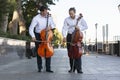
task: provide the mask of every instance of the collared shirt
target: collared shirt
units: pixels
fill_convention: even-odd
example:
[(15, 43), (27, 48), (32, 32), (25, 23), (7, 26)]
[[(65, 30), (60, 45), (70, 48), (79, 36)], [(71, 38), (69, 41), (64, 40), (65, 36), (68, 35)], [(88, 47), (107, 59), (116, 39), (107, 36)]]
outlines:
[[(39, 14), (37, 15), (33, 18), (29, 28), (29, 35), (30, 33), (31, 37), (35, 37), (34, 30), (35, 27), (35, 32), (38, 33), (39, 33), (44, 29), (46, 28), (47, 18), (42, 16)], [(50, 18), (49, 16), (48, 21), (48, 26), (51, 26), (52, 29), (55, 28), (55, 25), (51, 16)]]
[(75, 26), (79, 27), (80, 30), (83, 31), (87, 29), (88, 27), (86, 21), (82, 18), (80, 19), (77, 25), (76, 26), (77, 20), (79, 16), (75, 16), (75, 19), (70, 18), (72, 17), (68, 17), (64, 20), (64, 24), (62, 29), (62, 33), (63, 37), (66, 37), (67, 35), (67, 33), (72, 34), (73, 31), (75, 30)]

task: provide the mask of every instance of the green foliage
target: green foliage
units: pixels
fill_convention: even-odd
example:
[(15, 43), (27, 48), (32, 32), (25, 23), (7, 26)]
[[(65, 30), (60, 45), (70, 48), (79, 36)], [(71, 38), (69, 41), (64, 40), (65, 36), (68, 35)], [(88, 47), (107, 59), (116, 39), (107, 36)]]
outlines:
[[(42, 5), (44, 5), (44, 6), (55, 5), (55, 3), (53, 2), (53, 0), (36, 0), (36, 3), (38, 6), (41, 3)], [(55, 1), (55, 0), (54, 1)]]
[[(28, 29), (32, 19), (37, 13), (38, 9), (40, 5), (39, 6), (40, 3), (45, 6), (49, 7), (49, 5), (55, 5), (54, 1), (56, 0), (21, 0), (22, 2), (22, 7), (24, 18), (26, 22), (27, 34), (28, 35)], [(9, 13), (9, 20), (7, 21), (10, 21), (11, 20), (13, 15), (13, 11), (17, 8), (17, 5), (16, 0), (0, 0), (0, 24), (2, 20), (2, 17), (4, 14)], [(4, 32), (0, 31), (0, 36), (2, 37), (6, 37), (16, 39), (20, 39), (25, 40), (23, 39), (30, 40), (30, 37), (29, 36), (14, 35), (10, 35), (10, 33), (9, 32), (5, 33), (2, 33)], [(58, 46), (58, 43), (61, 43), (61, 39), (59, 33), (55, 32), (54, 36), (55, 36), (54, 40)]]
[(62, 34), (59, 32), (58, 31), (56, 28), (54, 31), (53, 43), (54, 41), (54, 47), (58, 47), (60, 43), (61, 45), (62, 42)]
[(52, 1), (54, 0), (21, 0), (22, 2), (22, 8), (25, 21), (26, 19), (26, 24), (27, 34), (28, 36), (28, 29), (30, 25), (32, 19), (37, 13), (39, 6), (40, 8), (40, 3), (45, 6), (51, 5), (55, 5), (56, 4)]
[(2, 16), (6, 13), (8, 12), (8, 0), (0, 0), (0, 21), (2, 21)]
[(12, 20), (13, 12), (16, 8), (17, 7), (16, 0), (8, 0), (9, 10), (9, 16), (8, 21), (10, 22)]
[(29, 0), (23, 0), (22, 3), (22, 7), (24, 18), (26, 22), (26, 27), (27, 31), (26, 29), (26, 35), (30, 35), (28, 33), (28, 29), (32, 19), (37, 13), (36, 2), (32, 0), (27, 1)]
[(15, 0), (0, 0), (0, 24), (2, 20), (3, 22), (2, 18), (3, 20), (3, 15), (7, 14), (8, 12), (10, 16), (9, 17), (9, 21), (11, 19), (13, 11), (16, 5), (15, 4)]

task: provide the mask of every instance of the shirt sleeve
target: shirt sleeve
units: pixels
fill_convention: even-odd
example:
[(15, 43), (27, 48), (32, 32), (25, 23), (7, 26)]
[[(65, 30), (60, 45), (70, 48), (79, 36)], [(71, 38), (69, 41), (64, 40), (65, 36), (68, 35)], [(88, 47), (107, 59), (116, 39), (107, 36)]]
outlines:
[(86, 22), (83, 18), (79, 21), (78, 25), (81, 31), (83, 31), (87, 29), (88, 29), (88, 27)]
[(50, 25), (53, 30), (55, 28), (55, 24), (52, 17), (50, 17)]
[(66, 20), (65, 18), (64, 23), (62, 30), (62, 34), (64, 38), (65, 36), (66, 38), (68, 30), (69, 26), (68, 22), (67, 24), (67, 18)]
[(35, 28), (37, 24), (37, 21), (34, 17), (30, 25), (29, 29), (29, 33), (31, 37), (35, 37), (34, 31), (34, 27)]

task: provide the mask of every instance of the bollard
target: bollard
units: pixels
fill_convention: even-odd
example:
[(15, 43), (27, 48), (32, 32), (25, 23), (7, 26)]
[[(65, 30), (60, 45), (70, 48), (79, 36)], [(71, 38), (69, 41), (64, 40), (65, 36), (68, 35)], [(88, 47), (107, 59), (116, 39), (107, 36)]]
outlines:
[(118, 41), (118, 56), (120, 56), (120, 41)]

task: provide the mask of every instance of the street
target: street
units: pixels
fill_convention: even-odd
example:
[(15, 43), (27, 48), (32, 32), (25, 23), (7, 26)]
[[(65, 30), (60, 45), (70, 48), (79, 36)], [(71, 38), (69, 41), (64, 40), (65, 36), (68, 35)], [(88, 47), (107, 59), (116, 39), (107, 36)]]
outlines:
[(15, 52), (8, 54), (9, 55), (0, 56), (0, 80), (120, 80), (120, 57), (109, 55), (108, 55), (93, 53), (92, 52), (88, 55), (83, 55), (82, 58), (82, 66), (83, 74), (78, 74), (77, 72), (73, 73), (68, 73), (69, 67), (69, 63), (66, 49), (55, 49), (54, 54), (53, 58), (52, 56), (51, 67), (54, 72), (55, 73), (51, 73), (45, 72), (44, 62), (44, 58), (42, 59), (43, 63), (43, 69), (41, 73), (38, 73), (37, 71), (37, 67), (36, 58), (28, 59), (25, 57), (22, 58), (22, 59), (18, 57), (17, 53)]

